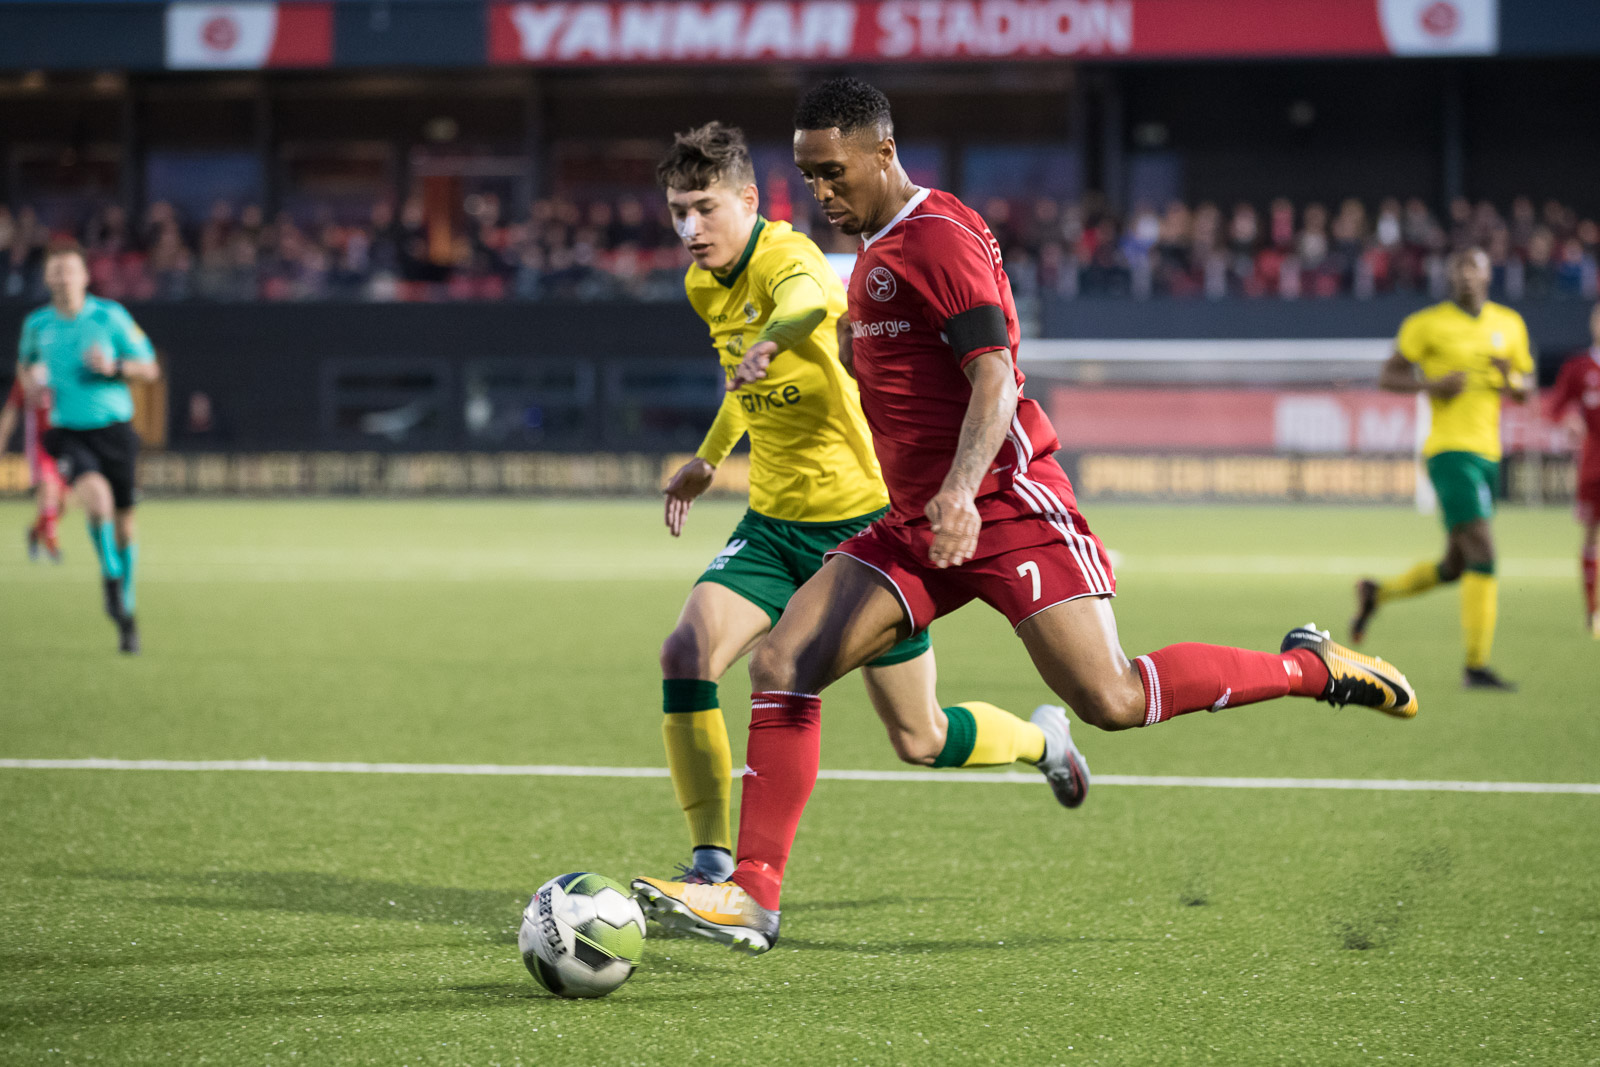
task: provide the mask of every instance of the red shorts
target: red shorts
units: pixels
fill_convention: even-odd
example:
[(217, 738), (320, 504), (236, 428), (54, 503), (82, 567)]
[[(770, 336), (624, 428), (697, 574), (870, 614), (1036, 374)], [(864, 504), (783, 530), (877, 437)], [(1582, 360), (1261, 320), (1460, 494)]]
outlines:
[(1600, 524), (1600, 477), (1592, 477), (1583, 478), (1580, 474), (1580, 480), (1576, 488), (1576, 513), (1578, 522), (1585, 526)]
[(940, 570), (928, 560), (931, 532), (924, 526), (889, 525), (881, 519), (828, 554), (846, 555), (881, 573), (894, 587), (915, 632), (977, 598), (1004, 614), (1015, 628), (1030, 617), (1050, 607), (1085, 596), (1115, 596), (1115, 575), (1106, 549), (1074, 506), (1069, 485), (1064, 492), (1046, 490), (1041, 479), (1026, 481), (1022, 490), (1008, 489), (1026, 501), (1032, 514), (984, 523), (976, 557), (959, 566)]

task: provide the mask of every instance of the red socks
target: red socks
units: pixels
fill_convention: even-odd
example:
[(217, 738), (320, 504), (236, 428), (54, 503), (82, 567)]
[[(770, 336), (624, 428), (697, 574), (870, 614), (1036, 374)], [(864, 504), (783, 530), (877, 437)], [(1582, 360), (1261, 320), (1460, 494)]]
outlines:
[(1597, 568), (1597, 556), (1595, 548), (1589, 547), (1584, 549), (1581, 562), (1583, 579), (1587, 608), (1590, 615), (1595, 614), (1600, 608), (1597, 608)]
[(1146, 727), (1189, 712), (1248, 704), (1290, 695), (1318, 697), (1328, 685), (1329, 674), (1318, 656), (1305, 648), (1279, 654), (1195, 643), (1181, 643), (1139, 657), (1136, 661), (1146, 693)]
[(59, 509), (53, 508), (41, 508), (38, 514), (36, 529), (40, 537), (52, 544), (58, 537), (59, 521)]
[(813, 695), (771, 691), (754, 693), (736, 854), (738, 865), (732, 879), (762, 907), (778, 910), (782, 877), (803, 810), (815, 783), (820, 761), (820, 698)]

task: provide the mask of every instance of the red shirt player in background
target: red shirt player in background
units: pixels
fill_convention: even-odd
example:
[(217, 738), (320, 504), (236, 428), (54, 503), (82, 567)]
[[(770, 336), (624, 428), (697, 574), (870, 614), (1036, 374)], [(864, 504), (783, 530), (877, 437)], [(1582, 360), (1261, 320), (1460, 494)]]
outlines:
[[(1394, 667), (1344, 648), (1310, 626), (1292, 629), (1275, 653), (1199, 644), (1177, 644), (1130, 660), (1121, 649), (1110, 601), (1116, 589), (1109, 556), (1076, 506), (1072, 485), (1053, 455), (1060, 441), (1041, 407), (1023, 395), (1017, 316), (998, 244), (981, 217), (949, 193), (916, 187), (898, 161), (887, 99), (871, 85), (842, 77), (808, 92), (796, 113), (795, 162), (831, 224), (863, 239), (849, 288), (850, 357), (891, 499), (890, 513), (841, 545), (789, 602), (780, 620), (751, 655), (752, 713), (735, 874), (717, 885), (638, 878), (633, 884), (652, 917), (755, 953), (776, 941), (781, 882), (795, 832), (818, 771), (821, 690), (934, 620), (978, 598), (1007, 617), (1043, 679), (1084, 722), (1109, 730), (1158, 724), (1178, 715), (1294, 695), (1377, 708), (1399, 717), (1414, 716), (1418, 704), (1410, 685)], [(747, 357), (734, 378), (748, 382), (763, 377), (765, 359)], [(1064, 730), (1053, 744), (1071, 746)]]
[(1600, 531), (1600, 302), (1591, 311), (1590, 325), (1592, 340), (1591, 348), (1568, 359), (1561, 369), (1553, 390), (1546, 396), (1546, 414), (1551, 421), (1563, 422), (1583, 441), (1576, 488), (1576, 513), (1583, 530), (1581, 552), (1581, 570), (1585, 594), (1588, 627), (1595, 638), (1600, 640), (1600, 608), (1597, 603), (1597, 535)]
[(0, 454), (3, 454), (20, 419), (22, 427), (22, 452), (28, 464), (31, 484), (36, 494), (37, 516), (26, 535), (29, 558), (37, 561), (41, 549), (57, 564), (61, 560), (58, 531), (60, 517), (65, 508), (66, 488), (53, 458), (45, 450), (42, 443), (43, 435), (50, 427), (50, 392), (48, 388), (37, 389), (34, 404), (28, 404), (22, 382), (19, 378), (13, 385), (5, 403), (0, 409)]

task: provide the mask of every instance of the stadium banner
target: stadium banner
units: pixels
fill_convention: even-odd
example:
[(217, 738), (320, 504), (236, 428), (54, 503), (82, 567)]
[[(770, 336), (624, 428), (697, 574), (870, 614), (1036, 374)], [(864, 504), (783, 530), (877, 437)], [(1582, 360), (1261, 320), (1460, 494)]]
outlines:
[(1497, 52), (1499, 35), (1498, 0), (942, 0), (713, 0), (709, 2), (598, 2), (594, 0), (496, 1), (489, 4), (488, 58), (492, 64), (579, 65), (784, 61), (902, 61), (1122, 57), (1140, 58), (1282, 56), (1488, 55)]
[(333, 62), (333, 4), (329, 2), (282, 2), (204, 3), (182, 2), (169, 4), (166, 10), (166, 66), (171, 69), (202, 70), (329, 67)]
[[(290, 452), (254, 453), (156, 453), (145, 454), (140, 461), (140, 489), (152, 497), (443, 496), (620, 496), (658, 500), (661, 487), (688, 456), (643, 454)], [(1093, 451), (1058, 454), (1081, 499), (1354, 502), (1413, 503), (1418, 464), (1410, 457), (1143, 453)], [(1507, 496), (1518, 501), (1552, 504), (1572, 501), (1577, 467), (1571, 457), (1516, 454), (1507, 456), (1505, 468)], [(748, 457), (735, 455), (719, 467), (710, 496), (741, 500), (748, 492)], [(0, 499), (20, 499), (29, 492), (29, 471), (22, 455), (0, 455)]]
[[(1369, 389), (1325, 390), (1194, 388), (1095, 388), (1056, 386), (1047, 393), (1047, 410), (1063, 441), (1078, 450), (1191, 451), (1199, 453), (1244, 452), (1283, 454), (1392, 455), (1413, 453), (1416, 445), (1417, 409), (1415, 397)], [(1536, 406), (1506, 403), (1502, 415), (1502, 437), (1506, 451), (1561, 455), (1571, 449), (1561, 429), (1543, 420)]]

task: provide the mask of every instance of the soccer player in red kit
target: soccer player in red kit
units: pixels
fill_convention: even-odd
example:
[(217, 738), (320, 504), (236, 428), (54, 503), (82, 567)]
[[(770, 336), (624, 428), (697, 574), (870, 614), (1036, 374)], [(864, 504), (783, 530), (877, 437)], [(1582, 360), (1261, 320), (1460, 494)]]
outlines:
[[(735, 874), (722, 884), (639, 878), (632, 884), (647, 914), (668, 925), (752, 952), (766, 951), (777, 939), (781, 882), (799, 820), (818, 773), (821, 690), (903, 638), (977, 598), (1007, 616), (1045, 682), (1087, 723), (1110, 730), (1153, 725), (1188, 712), (1221, 709), (1289, 695), (1374, 707), (1401, 718), (1415, 715), (1418, 703), (1408, 681), (1388, 663), (1351, 652), (1308, 625), (1291, 631), (1276, 654), (1192, 643), (1170, 646), (1130, 661), (1121, 650), (1110, 604), (1116, 584), (1108, 554), (1077, 508), (1071, 484), (1053, 456), (1060, 441), (1041, 407), (1022, 393), (1017, 315), (998, 245), (981, 217), (950, 194), (914, 186), (897, 159), (888, 101), (870, 85), (843, 77), (808, 92), (796, 113), (795, 161), (831, 224), (863, 239), (849, 287), (850, 357), (892, 502), (889, 514), (839, 546), (797, 593), (751, 659), (752, 711)], [(735, 378), (760, 380), (764, 359), (748, 356)]]
[(4, 450), (19, 421), (22, 427), (22, 452), (28, 464), (31, 482), (36, 495), (37, 514), (35, 522), (28, 528), (26, 536), (29, 558), (37, 560), (41, 550), (55, 562), (60, 563), (59, 520), (65, 506), (65, 486), (54, 459), (43, 448), (43, 437), (50, 425), (50, 396), (48, 388), (37, 390), (37, 402), (31, 405), (27, 401), (21, 378), (15, 381), (4, 405), (0, 410), (0, 455)]
[(1591, 311), (1590, 325), (1593, 344), (1588, 351), (1573, 356), (1563, 365), (1553, 389), (1546, 397), (1546, 414), (1552, 421), (1565, 422), (1583, 441), (1577, 481), (1576, 514), (1582, 527), (1581, 568), (1589, 630), (1596, 639), (1600, 639), (1600, 609), (1597, 605), (1597, 543), (1600, 532), (1600, 302)]

